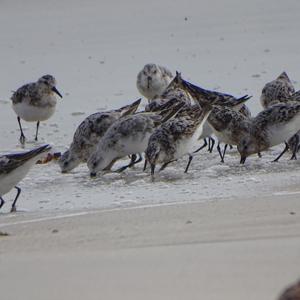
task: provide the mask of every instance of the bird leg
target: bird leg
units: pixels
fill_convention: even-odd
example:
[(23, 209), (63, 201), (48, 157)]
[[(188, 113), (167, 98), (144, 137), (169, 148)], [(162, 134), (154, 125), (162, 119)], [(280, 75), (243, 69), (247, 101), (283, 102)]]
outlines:
[(151, 164), (151, 181), (154, 182), (155, 178), (154, 176), (155, 172), (155, 164)]
[(298, 151), (300, 141), (299, 140), (299, 135), (295, 135), (296, 141), (293, 149), (293, 153), (291, 159), (292, 160), (297, 160), (297, 155), (296, 155)]
[(163, 164), (159, 170), (159, 172), (163, 171), (169, 164), (177, 160), (175, 159), (176, 160), (172, 160)]
[(1, 209), (5, 202), (3, 198), (0, 196), (0, 209)]
[(289, 148), (288, 144), (285, 142), (285, 148), (284, 149), (279, 155), (273, 162), (278, 162), (278, 161), (281, 157)]
[(137, 155), (135, 154), (132, 155), (131, 160), (131, 164), (133, 165), (129, 166), (129, 168), (142, 161), (142, 159), (143, 159), (141, 154), (139, 152), (138, 156), (139, 154), (139, 158), (137, 160)]
[(206, 139), (204, 139), (204, 144), (199, 148), (192, 153), (197, 153), (198, 152), (207, 146), (208, 144)]
[(39, 140), (38, 139), (38, 133), (40, 122), (39, 120), (37, 123), (36, 130), (35, 141)]
[(128, 168), (130, 168), (141, 161), (142, 161), (142, 157), (139, 153), (139, 157), (136, 161), (136, 155), (134, 155), (136, 154), (132, 155), (132, 158), (129, 164), (120, 168), (117, 170), (115, 171), (119, 173), (120, 173), (124, 171)]
[[(225, 144), (223, 151), (223, 154), (222, 159), (224, 163), (224, 159), (228, 144)], [(233, 148), (231, 144), (230, 147), (231, 150)]]
[(17, 199), (18, 199), (21, 192), (21, 188), (20, 188), (16, 186), (15, 187), (17, 190), (17, 194), (14, 200), (12, 205), (10, 213), (11, 212), (16, 212), (16, 205)]
[(25, 142), (25, 136), (23, 132), (23, 130), (21, 124), (21, 120), (19, 116), (17, 118), (19, 126), (21, 132), (20, 139), (19, 139), (21, 144), (24, 144)]
[(147, 166), (147, 159), (145, 157), (145, 160), (143, 170), (145, 173)]
[(215, 144), (215, 140), (211, 137), (209, 137), (209, 145), (208, 150), (211, 154), (212, 152)]
[(190, 165), (193, 158), (193, 156), (189, 154), (189, 158), (188, 163), (184, 172), (185, 173), (187, 173)]
[(217, 146), (217, 148), (220, 158), (221, 158), (221, 162), (224, 163), (224, 159), (221, 151), (220, 142), (219, 142)]

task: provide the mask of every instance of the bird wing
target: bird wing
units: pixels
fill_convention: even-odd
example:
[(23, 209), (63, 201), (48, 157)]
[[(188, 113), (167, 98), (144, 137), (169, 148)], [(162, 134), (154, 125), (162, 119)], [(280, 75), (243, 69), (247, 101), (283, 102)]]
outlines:
[(9, 154), (4, 155), (0, 157), (0, 175), (9, 173), (10, 172), (19, 167), (34, 157), (42, 153), (51, 149), (52, 148), (48, 145), (44, 145), (35, 149), (24, 152), (21, 152)]

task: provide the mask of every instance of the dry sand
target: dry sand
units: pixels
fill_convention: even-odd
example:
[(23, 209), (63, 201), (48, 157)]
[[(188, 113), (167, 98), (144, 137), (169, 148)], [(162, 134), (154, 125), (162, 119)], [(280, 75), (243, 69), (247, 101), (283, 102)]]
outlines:
[(0, 238), (0, 258), (1, 298), (6, 300), (27, 299), (196, 299), (227, 299), (236, 300), (265, 299), (276, 299), (282, 288), (299, 277), (300, 253), (300, 206), (298, 196), (292, 194), (287, 196), (257, 199), (245, 199), (185, 204), (103, 211), (78, 212), (76, 216), (47, 216), (41, 217), (32, 215), (11, 217), (0, 228), (1, 232), (7, 232), (9, 236)]

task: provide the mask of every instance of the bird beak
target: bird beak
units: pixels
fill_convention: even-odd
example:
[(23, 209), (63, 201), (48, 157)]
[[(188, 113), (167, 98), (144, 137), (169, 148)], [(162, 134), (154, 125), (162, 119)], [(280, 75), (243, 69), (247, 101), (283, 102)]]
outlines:
[(58, 91), (56, 87), (52, 87), (52, 91), (56, 93), (56, 94), (62, 98), (63, 98), (63, 97), (59, 91)]
[(91, 178), (95, 178), (96, 176), (96, 172), (91, 172), (90, 175)]
[(246, 160), (246, 156), (241, 156), (240, 163), (240, 164), (244, 164)]

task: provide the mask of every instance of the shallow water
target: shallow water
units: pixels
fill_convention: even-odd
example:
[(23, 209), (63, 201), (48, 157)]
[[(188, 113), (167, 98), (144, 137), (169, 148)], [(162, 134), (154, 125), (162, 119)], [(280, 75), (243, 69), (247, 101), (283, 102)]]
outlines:
[[(83, 8), (81, 2), (73, 1), (70, 9), (71, 1), (56, 1), (50, 5), (34, 0), (25, 1), (18, 0), (1, 2), (0, 19), (0, 44), (2, 56), (0, 63), (1, 76), (0, 91), (0, 152), (20, 148), (18, 141), (19, 133), (16, 117), (10, 106), (9, 98), (12, 90), (47, 73), (53, 74), (58, 80), (57, 88), (65, 95), (62, 100), (58, 99), (57, 111), (51, 119), (40, 125), (40, 142), (51, 143), (56, 150), (63, 151), (70, 142), (77, 125), (88, 115), (96, 111), (119, 107), (140, 97), (135, 85), (136, 75), (145, 63), (156, 62), (167, 66), (174, 72), (179, 69), (184, 77), (204, 87), (238, 95), (249, 94), (254, 96), (248, 103), (254, 115), (261, 109), (258, 99), (263, 85), (285, 70), (295, 82), (295, 87), (299, 89), (300, 70), (297, 64), (300, 45), (297, 35), (300, 22), (298, 15), (300, 3), (296, 0), (285, 3), (281, 1), (251, 1), (227, 0), (220, 11), (218, 1), (189, 1), (189, 5), (178, 9), (174, 1), (152, 2), (129, 0), (121, 10), (115, 11), (116, 1), (104, 4), (89, 0)], [(175, 163), (158, 175), (154, 184), (150, 180), (149, 173), (142, 172), (142, 164), (122, 174), (107, 174), (91, 180), (84, 164), (67, 175), (59, 173), (59, 167), (54, 163), (36, 166), (20, 184), (23, 190), (18, 207), (21, 211), (39, 212), (46, 211), (53, 212), (87, 209), (159, 204), (170, 202), (206, 201), (223, 199), (258, 196), (267, 194), (282, 195), (287, 191), (298, 192), (300, 162), (289, 161), (285, 155), (278, 164), (270, 162), (283, 147), (279, 146), (264, 154), (262, 160), (252, 156), (243, 167), (239, 165), (239, 157), (235, 150), (229, 151), (224, 165), (220, 163), (217, 152), (210, 154), (203, 150), (193, 161), (188, 175), (183, 173), (187, 158)], [(28, 141), (26, 148), (34, 148), (35, 123), (23, 123)], [(2, 211), (8, 212), (15, 190), (5, 196), (7, 202)], [(17, 23), (11, 22), (13, 16), (18, 19)]]

